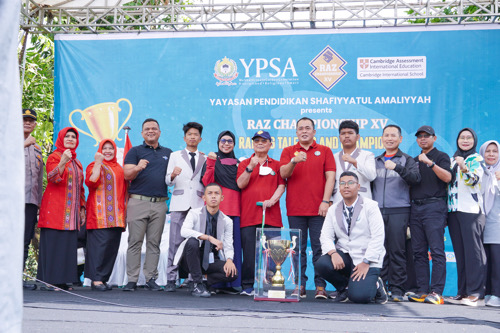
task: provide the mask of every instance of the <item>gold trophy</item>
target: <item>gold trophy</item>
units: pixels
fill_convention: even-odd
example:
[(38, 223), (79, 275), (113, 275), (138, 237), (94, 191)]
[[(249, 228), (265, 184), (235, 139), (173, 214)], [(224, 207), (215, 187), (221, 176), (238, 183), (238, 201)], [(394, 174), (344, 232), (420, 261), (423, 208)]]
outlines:
[[(282, 299), (286, 298), (285, 285), (285, 279), (281, 272), (281, 264), (285, 261), (287, 256), (290, 251), (290, 243), (292, 250), (296, 245), (296, 236), (292, 236), (292, 241), (279, 239), (275, 240), (266, 240), (265, 235), (262, 235), (262, 239), (261, 241), (262, 245), (265, 250), (269, 251), (269, 255), (276, 265), (276, 272), (271, 280), (271, 287), (268, 293), (268, 298), (275, 298)], [(267, 242), (267, 248), (265, 247)]]
[[(130, 101), (124, 97), (114, 102), (101, 103), (88, 107), (82, 111), (83, 110), (77, 109), (72, 111), (69, 116), (69, 121), (72, 126), (76, 128), (79, 132), (96, 139), (95, 147), (105, 138), (121, 141), (118, 137), (119, 132), (129, 119), (132, 113), (132, 105)], [(72, 120), (72, 115), (79, 112), (82, 116), (81, 120), (85, 120), (88, 128), (91, 134), (75, 126)], [(122, 109), (118, 106), (121, 101), (127, 102), (129, 106), (129, 113), (124, 122), (119, 127), (119, 113)]]

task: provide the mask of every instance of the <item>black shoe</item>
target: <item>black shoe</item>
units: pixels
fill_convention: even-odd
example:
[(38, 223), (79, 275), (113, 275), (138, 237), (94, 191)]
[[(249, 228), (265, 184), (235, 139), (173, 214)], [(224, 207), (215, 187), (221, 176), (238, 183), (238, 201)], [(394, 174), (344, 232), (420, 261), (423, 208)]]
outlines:
[(106, 283), (103, 284), (106, 286), (106, 290), (112, 290), (113, 288), (110, 284)]
[(391, 291), (390, 293), (389, 300), (393, 302), (403, 302), (404, 300), (404, 292), (401, 288), (394, 286), (393, 286)]
[(236, 295), (241, 294), (239, 293), (241, 292), (233, 287), (224, 287), (226, 288), (222, 288), (218, 289), (218, 292), (221, 293), (225, 294)]
[(388, 296), (384, 286), (384, 284), (383, 280), (379, 277), (377, 281), (378, 287), (377, 285), (377, 290), (375, 298), (375, 302), (379, 304), (386, 304), (388, 300)]
[(169, 292), (175, 292), (176, 290), (176, 288), (175, 281), (173, 280), (169, 281), (167, 281), (167, 285), (165, 286), (164, 291)]
[(37, 289), (37, 285), (36, 284), (32, 284), (25, 281), (23, 281), (23, 289), (30, 290), (35, 290)]
[(333, 302), (340, 303), (340, 302), (343, 303), (348, 301), (348, 293), (346, 288), (345, 290), (339, 291), (338, 290), (334, 299), (333, 297)]
[(194, 289), (194, 281), (189, 281), (185, 284), (187, 284), (187, 288), (188, 292), (190, 292), (191, 293)]
[(163, 288), (157, 284), (154, 278), (152, 278), (146, 283), (145, 288), (150, 290), (153, 291), (163, 291)]
[(106, 291), (108, 290), (105, 284), (101, 283), (102, 284), (94, 284), (92, 281), (91, 285), (91, 289), (93, 290), (100, 291)]
[(123, 287), (122, 291), (135, 291), (137, 287), (137, 283), (135, 282), (128, 282), (126, 286), (124, 287)]
[(194, 283), (194, 288), (192, 292), (190, 293), (194, 296), (199, 297), (210, 297), (211, 295), (211, 293), (207, 290), (206, 286), (202, 283)]
[(392, 293), (390, 299), (391, 301), (396, 302), (403, 302), (404, 299), (402, 294), (398, 293)]

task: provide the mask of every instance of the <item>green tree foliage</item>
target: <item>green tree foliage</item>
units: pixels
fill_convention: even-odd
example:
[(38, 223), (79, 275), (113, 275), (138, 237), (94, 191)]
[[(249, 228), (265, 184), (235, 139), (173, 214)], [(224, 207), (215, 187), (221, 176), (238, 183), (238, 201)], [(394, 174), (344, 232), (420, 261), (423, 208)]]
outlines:
[[(24, 76), (22, 84), (22, 107), (32, 109), (37, 112), (37, 126), (32, 134), (41, 147), (45, 161), (52, 150), (53, 142), (53, 120), (54, 116), (53, 112), (54, 100), (54, 79), (53, 75), (54, 65), (54, 49), (53, 36), (49, 36), (40, 34), (29, 35), (22, 31), (23, 36), (18, 50), (20, 61), (20, 78), (23, 74), (23, 45), (26, 38), (30, 38), (26, 42), (24, 69)], [(26, 263), (25, 272), (30, 276), (36, 276), (37, 270), (39, 235), (39, 230), (37, 227), (35, 231), (35, 236), (29, 249), (28, 259)], [(46, 184), (46, 174), (44, 174), (44, 188)]]
[[(29, 108), (35, 110), (38, 116), (36, 128), (32, 134), (42, 148), (45, 159), (51, 151), (53, 143), (53, 120), (54, 116), (53, 112), (54, 102), (54, 79), (53, 75), (54, 65), (54, 49), (53, 36), (49, 36), (40, 34), (33, 34), (30, 38), (26, 51), (26, 58), (24, 68), (24, 79), (22, 83), (22, 104), (23, 108)], [(22, 42), (19, 48), (19, 52), (22, 52)], [(21, 77), (23, 68), (20, 68), (21, 72)], [(27, 38), (25, 34), (23, 38)]]
[[(443, 17), (441, 18), (435, 17), (429, 20), (429, 23), (448, 23), (453, 22), (457, 20), (468, 22), (478, 22), (491, 21), (494, 16), (484, 16), (492, 12), (492, 5), (484, 6), (483, 8), (473, 5), (467, 6), (464, 8), (458, 7), (456, 3), (445, 4), (445, 0), (443, 0), (443, 7), (441, 11), (441, 16), (451, 16), (451, 18), (447, 17)], [(417, 18), (408, 20), (409, 23), (414, 24), (426, 24), (428, 19), (424, 18)], [(421, 11), (421, 14), (412, 9), (406, 12), (406, 13), (412, 16), (418, 17), (422, 15), (426, 15), (426, 11)], [(477, 16), (470, 16), (456, 17), (462, 15), (479, 15)]]

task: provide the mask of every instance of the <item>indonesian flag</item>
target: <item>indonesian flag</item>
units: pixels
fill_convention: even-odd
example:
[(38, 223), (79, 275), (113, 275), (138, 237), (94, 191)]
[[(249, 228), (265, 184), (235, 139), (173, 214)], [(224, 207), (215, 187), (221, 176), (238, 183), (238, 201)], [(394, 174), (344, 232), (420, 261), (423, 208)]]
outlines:
[(125, 145), (123, 155), (123, 163), (124, 165), (125, 158), (128, 152), (132, 147), (132, 146), (131, 142), (129, 138), (128, 131), (126, 131), (125, 140)]

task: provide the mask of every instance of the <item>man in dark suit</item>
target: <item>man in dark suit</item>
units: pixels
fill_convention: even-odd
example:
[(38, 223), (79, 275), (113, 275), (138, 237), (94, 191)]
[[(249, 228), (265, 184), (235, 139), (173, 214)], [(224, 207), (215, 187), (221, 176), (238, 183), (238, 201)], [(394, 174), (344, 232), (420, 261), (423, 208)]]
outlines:
[(179, 265), (180, 270), (191, 274), (194, 283), (193, 296), (202, 297), (210, 297), (210, 293), (203, 283), (203, 274), (207, 275), (207, 286), (222, 282), (231, 282), (236, 279), (238, 273), (233, 261), (234, 254), (233, 243), (233, 221), (219, 209), (220, 202), (223, 200), (222, 189), (217, 183), (207, 185), (203, 196), (206, 206), (192, 209), (188, 212), (181, 229), (180, 233), (185, 239), (179, 246), (174, 259), (174, 265)]

